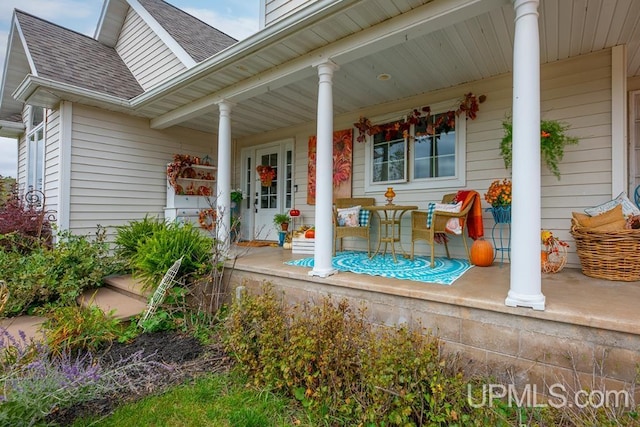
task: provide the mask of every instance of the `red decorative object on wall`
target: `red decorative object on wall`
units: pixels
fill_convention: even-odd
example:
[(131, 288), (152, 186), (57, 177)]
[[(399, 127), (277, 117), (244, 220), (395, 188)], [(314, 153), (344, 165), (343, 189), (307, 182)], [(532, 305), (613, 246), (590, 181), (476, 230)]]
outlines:
[[(351, 129), (336, 131), (333, 134), (333, 198), (347, 198), (351, 197), (352, 185), (353, 133)], [(309, 137), (308, 156), (308, 172), (307, 203), (311, 205), (315, 205), (316, 188), (316, 149), (317, 143), (316, 136)]]

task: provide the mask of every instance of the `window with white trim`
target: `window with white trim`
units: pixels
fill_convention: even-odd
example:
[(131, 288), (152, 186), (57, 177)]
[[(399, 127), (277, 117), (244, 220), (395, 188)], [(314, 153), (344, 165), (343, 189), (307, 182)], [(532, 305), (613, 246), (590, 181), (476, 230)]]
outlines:
[(45, 152), (44, 147), (44, 108), (40, 107), (30, 106), (29, 111), (30, 118), (28, 123), (27, 144), (27, 188), (43, 191), (44, 169), (44, 156)]
[(465, 171), (466, 153), (466, 122), (463, 116), (458, 117), (453, 114), (442, 112), (423, 117), (415, 124), (399, 126), (393, 126), (396, 122), (381, 122), (382, 131), (367, 138), (367, 144), (365, 164), (365, 192), (383, 192), (389, 184), (394, 184), (395, 189), (453, 188), (465, 186), (466, 177)]

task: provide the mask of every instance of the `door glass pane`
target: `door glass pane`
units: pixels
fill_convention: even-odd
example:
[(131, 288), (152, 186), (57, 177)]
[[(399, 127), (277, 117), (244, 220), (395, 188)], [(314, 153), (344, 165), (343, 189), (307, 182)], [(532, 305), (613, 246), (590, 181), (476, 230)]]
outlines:
[(293, 177), (293, 155), (292, 150), (286, 150), (286, 174), (285, 197), (285, 209), (290, 209), (292, 206), (292, 193), (293, 185), (292, 187)]
[(260, 208), (265, 209), (275, 209), (278, 207), (277, 190), (277, 184), (280, 177), (277, 170), (278, 160), (278, 153), (269, 153), (271, 154), (262, 155), (261, 158), (260, 165), (269, 165), (276, 171), (275, 177), (272, 181), (270, 186), (261, 186), (260, 193)]

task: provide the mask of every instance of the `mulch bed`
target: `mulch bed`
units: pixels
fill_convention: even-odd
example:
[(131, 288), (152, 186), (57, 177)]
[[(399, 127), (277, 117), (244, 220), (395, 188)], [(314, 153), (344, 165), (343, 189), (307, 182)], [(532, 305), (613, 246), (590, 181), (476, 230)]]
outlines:
[(91, 416), (109, 416), (119, 405), (141, 399), (143, 397), (160, 393), (170, 387), (188, 382), (200, 376), (216, 372), (223, 372), (229, 369), (231, 365), (231, 360), (219, 344), (203, 345), (194, 337), (173, 331), (165, 331), (153, 333), (144, 333), (129, 343), (124, 344), (116, 342), (99, 353), (100, 363), (109, 364), (126, 358), (141, 350), (144, 359), (166, 365), (172, 369), (168, 369), (158, 366), (161, 375), (154, 375), (152, 383), (140, 377), (143, 383), (136, 394), (125, 391), (120, 395), (88, 402), (58, 411), (46, 419), (49, 422), (64, 426), (72, 424), (76, 418)]

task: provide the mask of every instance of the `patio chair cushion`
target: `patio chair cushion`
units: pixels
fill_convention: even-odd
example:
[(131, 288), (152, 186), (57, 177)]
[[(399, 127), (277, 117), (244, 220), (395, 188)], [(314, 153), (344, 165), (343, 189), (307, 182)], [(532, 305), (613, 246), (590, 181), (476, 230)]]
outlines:
[(612, 209), (618, 205), (622, 205), (623, 213), (626, 216), (636, 215), (640, 215), (640, 209), (632, 202), (628, 198), (625, 192), (621, 192), (617, 197), (609, 201), (597, 206), (584, 209), (585, 213), (592, 216), (597, 216), (606, 212)]
[(361, 206), (355, 206), (347, 208), (337, 208), (337, 217), (338, 225), (342, 227), (360, 227), (360, 219)]

